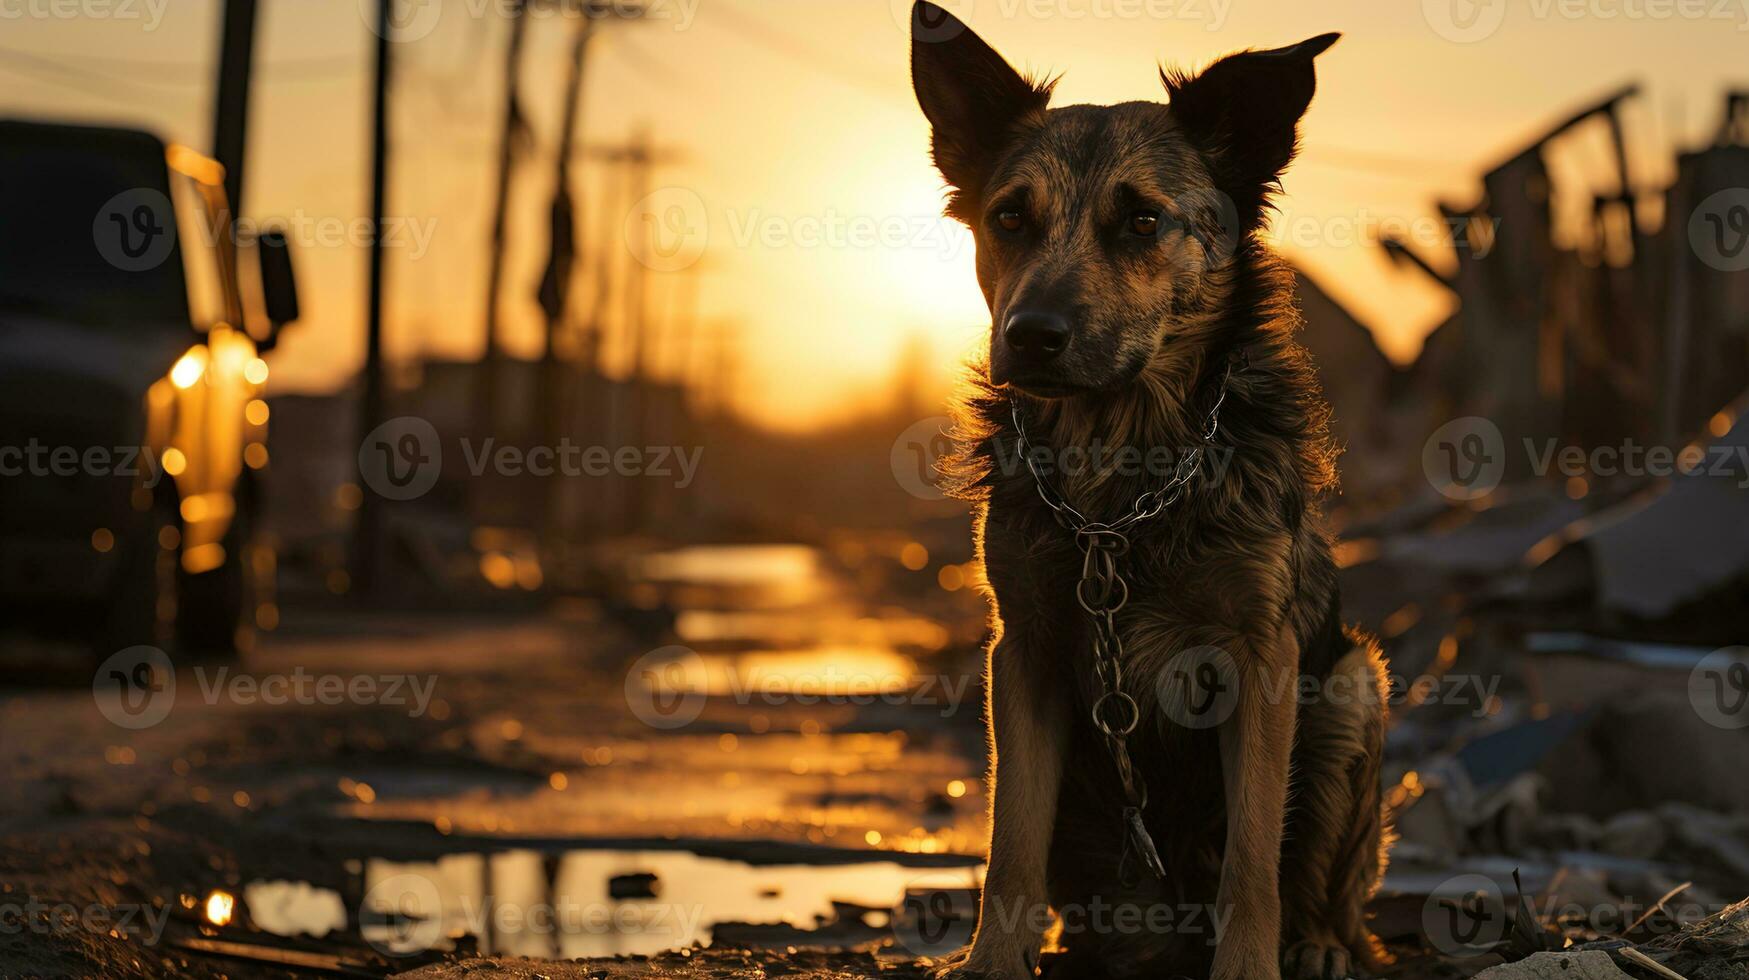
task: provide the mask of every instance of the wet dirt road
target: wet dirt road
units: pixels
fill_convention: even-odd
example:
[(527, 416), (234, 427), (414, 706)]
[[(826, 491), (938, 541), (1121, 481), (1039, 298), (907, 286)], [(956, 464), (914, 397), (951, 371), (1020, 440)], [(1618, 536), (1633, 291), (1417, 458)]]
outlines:
[(711, 941), (783, 946), (881, 942), (902, 931), (906, 893), (923, 887), (970, 895), (984, 829), (974, 630), (889, 607), (868, 608), (814, 550), (775, 548), (720, 554), (704, 549), (653, 557), (634, 572), (633, 600), (674, 614), (658, 628), (630, 629), (593, 602), (568, 601), (529, 616), (288, 613), (286, 627), (237, 664), (161, 664), (150, 652), (117, 654), (87, 686), (0, 688), (0, 906), (15, 912), (0, 927), (0, 975), (275, 976), (446, 970), (440, 960), (474, 953), (563, 959), (649, 953)]

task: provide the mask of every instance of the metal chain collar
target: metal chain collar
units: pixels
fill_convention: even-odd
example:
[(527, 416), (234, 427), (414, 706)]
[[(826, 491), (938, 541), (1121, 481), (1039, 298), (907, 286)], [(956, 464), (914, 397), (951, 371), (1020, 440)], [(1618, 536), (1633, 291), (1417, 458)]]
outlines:
[(1104, 738), (1124, 790), (1125, 847), (1120, 858), (1120, 876), (1124, 876), (1132, 851), (1154, 877), (1163, 879), (1166, 873), (1155, 845), (1141, 818), (1148, 801), (1147, 786), (1131, 762), (1127, 741), (1140, 723), (1141, 709), (1132, 696), (1123, 689), (1123, 647), (1114, 617), (1126, 604), (1130, 593), (1118, 562), (1130, 550), (1129, 529), (1155, 517), (1180, 500), (1219, 430), (1219, 414), (1227, 396), (1233, 373), (1233, 360), (1229, 360), (1217, 397), (1203, 420), (1201, 445), (1192, 448), (1179, 459), (1170, 478), (1161, 486), (1141, 493), (1124, 516), (1112, 522), (1092, 522), (1071, 505), (1040, 469), (1031, 449), (1018, 400), (1010, 402), (1020, 452), (1034, 478), (1039, 497), (1049, 506), (1057, 523), (1071, 533), (1083, 555), (1082, 573), (1075, 587), (1076, 599), (1089, 617), (1093, 630), (1093, 668), (1100, 692), (1091, 709), (1092, 722)]

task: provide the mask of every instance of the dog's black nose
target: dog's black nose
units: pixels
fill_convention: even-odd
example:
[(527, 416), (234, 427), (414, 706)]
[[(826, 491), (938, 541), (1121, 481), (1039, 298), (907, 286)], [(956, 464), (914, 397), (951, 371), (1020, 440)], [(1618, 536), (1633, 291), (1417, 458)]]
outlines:
[(1004, 329), (1004, 340), (1009, 349), (1022, 361), (1033, 364), (1041, 364), (1056, 358), (1068, 345), (1070, 338), (1070, 327), (1067, 319), (1054, 313), (1020, 312), (1011, 316)]

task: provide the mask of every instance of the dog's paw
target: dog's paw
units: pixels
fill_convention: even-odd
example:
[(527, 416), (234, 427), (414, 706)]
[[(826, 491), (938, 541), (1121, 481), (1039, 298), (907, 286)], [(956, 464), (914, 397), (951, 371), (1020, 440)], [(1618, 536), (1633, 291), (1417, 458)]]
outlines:
[(1350, 980), (1355, 976), (1353, 972), (1353, 960), (1349, 950), (1337, 940), (1303, 940), (1292, 945), (1282, 954), (1282, 980)]
[(970, 946), (931, 963), (928, 970), (930, 980), (1026, 980), (1033, 976), (1033, 970), (1027, 966), (1024, 957), (1016, 957), (1015, 962), (1007, 966), (999, 965), (994, 957), (982, 955)]

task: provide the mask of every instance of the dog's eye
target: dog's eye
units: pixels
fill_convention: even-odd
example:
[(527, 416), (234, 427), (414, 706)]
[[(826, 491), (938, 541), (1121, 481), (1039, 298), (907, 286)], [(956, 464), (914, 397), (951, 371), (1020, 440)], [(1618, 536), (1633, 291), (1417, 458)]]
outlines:
[(1160, 217), (1156, 212), (1148, 211), (1138, 211), (1129, 218), (1129, 230), (1134, 234), (1145, 237), (1153, 237), (1157, 235), (1160, 227)]
[(1024, 218), (1018, 210), (1009, 209), (998, 212), (996, 216), (996, 221), (999, 227), (1008, 232), (1018, 232), (1024, 227)]

